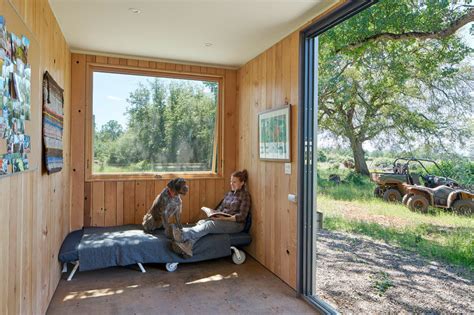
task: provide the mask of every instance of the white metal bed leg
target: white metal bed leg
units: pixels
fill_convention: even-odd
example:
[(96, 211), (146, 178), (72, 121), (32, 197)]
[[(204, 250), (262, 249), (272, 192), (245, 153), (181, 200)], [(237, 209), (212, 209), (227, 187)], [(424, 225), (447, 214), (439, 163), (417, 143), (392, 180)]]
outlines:
[(75, 265), (73, 269), (67, 279), (67, 281), (71, 281), (73, 277), (79, 266), (79, 261), (77, 261), (76, 260)]
[(62, 273), (66, 273), (67, 271), (67, 263), (63, 263)]
[(141, 263), (137, 263), (142, 273), (146, 273), (146, 271)]
[(231, 250), (233, 251), (239, 261), (241, 258), (240, 251), (235, 247), (233, 246), (231, 246)]

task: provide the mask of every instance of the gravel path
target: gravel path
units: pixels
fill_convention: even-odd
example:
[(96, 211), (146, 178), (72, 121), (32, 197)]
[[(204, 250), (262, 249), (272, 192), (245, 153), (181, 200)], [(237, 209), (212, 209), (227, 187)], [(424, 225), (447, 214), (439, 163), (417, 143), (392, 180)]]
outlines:
[(356, 314), (393, 313), (421, 313), (438, 314), (443, 313), (474, 314), (474, 273), (464, 268), (451, 266), (438, 262), (428, 260), (416, 254), (382, 242), (376, 241), (364, 236), (340, 232), (322, 231), (318, 233), (317, 248), (317, 271), (316, 278), (317, 294), (334, 306), (343, 314), (352, 313)]

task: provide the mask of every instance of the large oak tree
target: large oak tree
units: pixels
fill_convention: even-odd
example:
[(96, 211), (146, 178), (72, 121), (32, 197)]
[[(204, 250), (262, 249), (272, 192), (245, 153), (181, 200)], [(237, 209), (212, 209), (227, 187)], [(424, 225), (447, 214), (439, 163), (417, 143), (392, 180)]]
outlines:
[(474, 9), (447, 1), (426, 1), (420, 6), (420, 1), (402, 0), (386, 0), (379, 3), (319, 36), (319, 127), (337, 137), (341, 137), (349, 142), (353, 153), (356, 171), (365, 175), (369, 174), (362, 145), (367, 141), (382, 143), (401, 143), (409, 145), (422, 141), (430, 145), (449, 146), (450, 141), (462, 141), (472, 135), (472, 128), (468, 129), (473, 113), (473, 85), (474, 79), (472, 65), (463, 61), (474, 52), (455, 34), (458, 29), (474, 20)]

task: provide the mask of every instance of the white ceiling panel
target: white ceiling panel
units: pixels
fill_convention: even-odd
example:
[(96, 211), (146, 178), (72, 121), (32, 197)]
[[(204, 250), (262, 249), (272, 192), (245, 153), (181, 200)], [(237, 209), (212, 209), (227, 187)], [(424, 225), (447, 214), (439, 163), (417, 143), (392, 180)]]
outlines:
[[(244, 64), (320, 13), (325, 11), (338, 1), (335, 0), (172, 0), (127, 1), (123, 0), (49, 0), (52, 8), (68, 43), (73, 50), (77, 50), (187, 62), (221, 65), (235, 67)], [(133, 9), (140, 11), (134, 14)]]

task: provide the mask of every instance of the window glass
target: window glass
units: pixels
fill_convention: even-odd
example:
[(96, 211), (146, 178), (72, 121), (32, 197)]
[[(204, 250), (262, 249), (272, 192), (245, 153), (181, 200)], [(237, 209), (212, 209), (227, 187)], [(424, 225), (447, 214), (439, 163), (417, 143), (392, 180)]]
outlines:
[(211, 171), (216, 153), (216, 116), (218, 100), (218, 82), (112, 73), (94, 71), (93, 76), (93, 174), (148, 172), (182, 172)]

